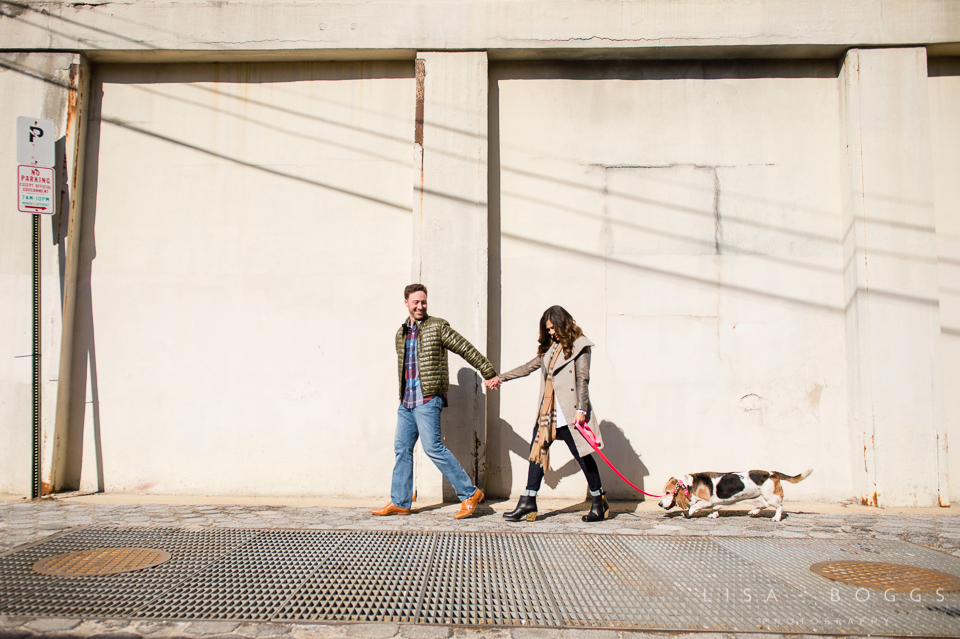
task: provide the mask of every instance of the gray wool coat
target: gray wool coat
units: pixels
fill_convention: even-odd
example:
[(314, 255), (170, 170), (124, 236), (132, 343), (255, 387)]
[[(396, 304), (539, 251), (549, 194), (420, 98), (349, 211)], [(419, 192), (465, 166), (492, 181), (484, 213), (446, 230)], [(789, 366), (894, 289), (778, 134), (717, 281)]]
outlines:
[[(581, 336), (574, 342), (570, 359), (566, 358), (561, 350), (554, 368), (554, 392), (559, 407), (567, 421), (579, 454), (582, 457), (595, 452), (573, 425), (576, 409), (581, 408), (587, 411), (586, 421), (595, 434), (599, 447), (603, 448), (602, 437), (590, 402), (588, 389), (591, 348), (594, 344), (586, 336)], [(537, 423), (544, 396), (547, 372), (552, 356), (552, 349), (543, 355), (538, 355), (528, 362), (500, 375), (501, 380), (506, 381), (527, 376), (537, 370), (541, 370), (539, 399), (533, 423)]]

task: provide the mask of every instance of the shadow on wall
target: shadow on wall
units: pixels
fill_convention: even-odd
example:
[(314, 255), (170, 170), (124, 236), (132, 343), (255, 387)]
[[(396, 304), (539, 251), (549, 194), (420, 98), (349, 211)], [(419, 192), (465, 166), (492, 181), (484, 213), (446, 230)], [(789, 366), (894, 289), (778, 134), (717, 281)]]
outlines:
[[(491, 446), (497, 446), (491, 453), (489, 468), (488, 486), (491, 496), (509, 498), (513, 482), (513, 468), (510, 456), (515, 455), (525, 462), (528, 458), (533, 431), (532, 425), (527, 438), (522, 437), (511, 424), (496, 416), (490, 423), (488, 435)], [(604, 420), (599, 424), (604, 444), (603, 452), (624, 476), (643, 490), (654, 492), (643, 483), (650, 472), (621, 428), (612, 422)], [(621, 480), (595, 452), (594, 457), (599, 467), (604, 489), (610, 499), (625, 501), (644, 501), (644, 496)], [(587, 493), (586, 483), (578, 463), (572, 459), (544, 474), (544, 485), (555, 490), (563, 478), (580, 475), (585, 497)], [(551, 450), (567, 449), (561, 440), (552, 444)], [(499, 400), (495, 407), (499, 413)]]
[[(615, 423), (604, 420), (599, 423), (604, 446), (601, 450), (625, 477), (642, 489), (647, 490), (642, 479), (650, 473), (623, 432)], [(599, 468), (604, 489), (609, 499), (628, 501), (643, 501), (643, 495), (629, 486), (613, 472), (598, 454), (594, 453), (594, 458)], [(562, 466), (545, 473), (544, 481), (551, 489), (555, 489), (563, 478), (582, 474), (579, 464), (573, 458)], [(553, 442), (552, 450), (559, 446), (565, 448), (564, 442)], [(587, 495), (586, 482), (583, 478), (584, 495)], [(528, 443), (525, 451), (529, 450)]]
[[(484, 457), (484, 442), (483, 433), (477, 430), (482, 427), (482, 422), (477, 421), (476, 416), (483, 414), (483, 395), (481, 391), (482, 378), (473, 368), (461, 367), (457, 374), (457, 383), (451, 383), (448, 393), (448, 407), (441, 412), (441, 430), (443, 443), (453, 454), (476, 485), (483, 489), (483, 470), (481, 463)], [(444, 478), (442, 491), (444, 502), (455, 502), (460, 501), (448, 481)], [(432, 466), (432, 462), (426, 462)]]
[[(487, 469), (487, 491), (491, 497), (510, 498), (513, 482), (513, 470), (511, 455), (516, 455), (525, 461), (529, 453), (529, 440), (518, 434), (512, 425), (499, 417), (499, 392), (488, 393), (488, 414), (490, 418), (487, 431), (488, 452)], [(529, 433), (532, 435), (532, 425)]]
[[(643, 479), (649, 476), (649, 471), (641, 459), (639, 454), (623, 431), (616, 423), (604, 420), (599, 424), (604, 443), (603, 453), (618, 470), (630, 481), (646, 492), (657, 493), (656, 487), (650, 488)], [(605, 491), (610, 499), (621, 500), (644, 501), (645, 497), (622, 480), (598, 455), (593, 454), (599, 467)], [(572, 462), (579, 471), (579, 466)]]
[(62, 135), (55, 141), (55, 183), (58, 189), (55, 211), (51, 221), (51, 244), (57, 246), (57, 260), (59, 287), (60, 310), (62, 315), (64, 295), (66, 259), (66, 246), (67, 224), (69, 217), (69, 210), (71, 193), (69, 176), (67, 175), (66, 154), (66, 136)]

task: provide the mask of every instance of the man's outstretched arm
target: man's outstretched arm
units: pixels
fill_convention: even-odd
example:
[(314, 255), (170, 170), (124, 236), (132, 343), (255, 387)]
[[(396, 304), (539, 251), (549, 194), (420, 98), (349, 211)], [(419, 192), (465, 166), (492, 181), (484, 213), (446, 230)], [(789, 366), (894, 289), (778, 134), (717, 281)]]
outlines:
[(441, 342), (444, 347), (460, 356), (478, 371), (483, 377), (486, 380), (496, 377), (496, 371), (488, 359), (481, 354), (469, 341), (448, 325), (444, 327), (441, 336)]

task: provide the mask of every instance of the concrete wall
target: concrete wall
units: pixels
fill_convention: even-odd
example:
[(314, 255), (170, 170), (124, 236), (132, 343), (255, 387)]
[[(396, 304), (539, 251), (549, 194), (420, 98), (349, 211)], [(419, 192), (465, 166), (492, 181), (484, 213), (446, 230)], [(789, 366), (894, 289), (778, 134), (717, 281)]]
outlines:
[[(568, 67), (498, 66), (491, 81), (499, 95), (499, 228), (502, 281), (500, 360), (507, 369), (534, 356), (539, 315), (553, 303), (566, 307), (595, 343), (591, 393), (612, 461), (655, 494), (669, 476), (690, 471), (768, 468), (795, 474), (812, 466), (818, 473), (789, 491), (797, 498), (839, 499), (847, 497), (851, 471), (832, 462), (850, 454), (846, 440), (833, 435), (846, 427), (845, 402), (837, 69), (834, 62), (728, 63), (717, 62)], [(535, 412), (536, 379), (505, 384), (488, 445), (500, 494), (515, 493), (525, 483), (526, 451)], [(557, 495), (580, 496), (586, 487), (568, 453), (557, 450), (554, 473), (546, 479)], [(633, 496), (634, 491), (607, 472), (605, 481), (614, 496)]]
[(941, 352), (942, 350), (945, 397), (945, 430), (947, 434), (949, 475), (953, 480), (950, 485), (951, 501), (960, 501), (960, 395), (956, 391), (960, 386), (960, 182), (957, 178), (960, 173), (960, 66), (960, 58), (930, 58), (928, 62), (928, 79), (932, 142), (934, 202), (937, 237)]
[(389, 485), (397, 386), (392, 337), (405, 315), (401, 292), (409, 277), (414, 80), (412, 63), (349, 63), (343, 64), (104, 66), (97, 70), (88, 152), (74, 374), (75, 393), (71, 407), (68, 483), (85, 489), (143, 493), (377, 496)]
[(0, 55), (0, 122), (4, 123), (6, 144), (0, 145), (0, 162), (9, 179), (0, 180), (0, 200), (4, 205), (0, 220), (0, 390), (0, 492), (29, 496), (32, 478), (32, 241), (33, 215), (18, 212), (15, 174), (17, 163), (14, 132), (18, 115), (52, 120), (56, 129), (57, 187), (57, 214), (40, 218), (41, 291), (41, 341), (40, 346), (41, 446), (50, 452), (53, 440), (61, 337), (61, 304), (65, 280), (67, 219), (74, 190), (75, 149), (77, 144), (76, 123), (76, 88), (80, 75), (81, 57), (69, 54), (22, 53)]
[[(448, 319), (503, 370), (533, 356), (538, 316), (552, 303), (565, 305), (597, 344), (591, 387), (611, 458), (653, 493), (674, 473), (752, 467), (817, 472), (788, 497), (903, 505), (948, 503), (960, 456), (947, 442), (960, 436), (960, 403), (949, 391), (960, 383), (960, 252), (957, 63), (960, 47), (960, 3), (950, 0), (567, 1), (453, 0), (228, 3), (200, 0), (89, 2), (0, 2), (0, 108), (12, 128), (16, 115), (40, 115), (59, 123), (65, 214), (44, 222), (44, 475), (56, 488), (161, 493), (342, 496), (381, 499), (388, 493), (396, 401), (392, 337), (404, 314), (399, 291), (413, 279), (431, 287), (431, 313)], [(451, 355), (451, 408), (444, 413), (445, 440), (470, 473), (494, 495), (513, 495), (523, 484), (537, 382), (525, 379), (484, 395), (475, 372)], [(8, 212), (0, 220), (0, 492), (29, 493), (29, 219)], [(547, 489), (560, 496), (580, 496), (584, 483), (559, 447)], [(420, 504), (451, 496), (433, 466), (418, 456), (416, 478)], [(615, 497), (637, 496), (608, 473), (605, 482)], [(91, 91), (84, 90), (88, 59), (97, 75)], [(13, 148), (0, 149), (11, 175)]]

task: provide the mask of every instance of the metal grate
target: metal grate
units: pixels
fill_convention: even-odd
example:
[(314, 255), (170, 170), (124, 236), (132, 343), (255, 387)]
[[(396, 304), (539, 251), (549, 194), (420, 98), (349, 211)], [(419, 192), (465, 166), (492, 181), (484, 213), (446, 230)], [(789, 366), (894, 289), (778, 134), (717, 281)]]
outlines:
[[(935, 592), (911, 598), (908, 594), (883, 593), (824, 579), (810, 570), (811, 564), (826, 561), (885, 559), (929, 569), (948, 569), (960, 575), (960, 561), (944, 554), (907, 543), (892, 540), (828, 541), (806, 539), (762, 540), (724, 538), (716, 541), (723, 547), (767, 573), (782, 575), (801, 590), (806, 601), (821, 603), (825, 611), (810, 611), (802, 617), (805, 626), (829, 634), (887, 634), (960, 636), (957, 620), (942, 612), (960, 603), (960, 595), (947, 593), (940, 597)], [(776, 622), (777, 616), (772, 614), (767, 616)]]
[(459, 535), (443, 535), (439, 537), (430, 575), (425, 589), (418, 619), (420, 623), (443, 624), (496, 625), (529, 625), (552, 626), (560, 624), (560, 616), (556, 610), (541, 574), (536, 556), (523, 536), (468, 533)]
[(669, 619), (674, 604), (663, 594), (671, 594), (666, 583), (641, 560), (632, 555), (623, 545), (623, 541), (615, 537), (567, 536), (546, 537), (538, 535), (531, 538), (530, 543), (542, 564), (546, 582), (553, 592), (562, 615), (564, 625), (588, 627), (627, 627), (642, 626), (662, 629), (673, 626)]
[(317, 535), (301, 531), (265, 531), (217, 561), (209, 565), (189, 579), (178, 584), (138, 610), (135, 616), (150, 618), (269, 620), (291, 596), (322, 560), (340, 545), (343, 538)]
[(275, 618), (283, 620), (314, 620), (414, 622), (421, 592), (436, 541), (436, 534), (413, 534), (393, 532), (371, 532), (367, 533), (313, 533), (319, 536), (327, 535), (341, 538), (336, 551), (320, 563)]
[[(117, 617), (130, 616), (148, 602), (215, 561), (247, 540), (261, 534), (259, 530), (197, 530), (162, 528), (106, 528), (94, 527), (75, 531), (0, 558), (0, 586), (21, 589), (18, 596), (0, 604), (5, 614), (21, 615), (77, 617)], [(31, 567), (37, 561), (47, 556), (83, 550), (118, 546), (148, 547), (164, 550), (171, 554), (171, 560), (152, 569), (101, 577), (74, 577), (55, 579), (36, 574)]]
[(170, 561), (171, 555), (167, 551), (148, 548), (103, 548), (60, 554), (43, 558), (34, 563), (31, 568), (37, 573), (60, 577), (78, 577), (105, 576), (149, 568)]
[(951, 575), (931, 570), (898, 564), (867, 561), (829, 561), (813, 564), (809, 570), (828, 579), (859, 587), (875, 589), (884, 591), (907, 592), (917, 591), (922, 592), (954, 592), (960, 590), (960, 579)]
[[(831, 540), (801, 540), (520, 533), (185, 529), (93, 527), (73, 531), (0, 557), (0, 615), (16, 615), (106, 618), (367, 621), (462, 625), (623, 628), (659, 631), (822, 633), (836, 635), (897, 634), (953, 637), (960, 635), (960, 593), (888, 594), (824, 579), (810, 571), (811, 563), (874, 558), (952, 576), (960, 575), (960, 559), (899, 541), (853, 543)], [(43, 558), (88, 550), (123, 547), (153, 548), (169, 553), (170, 561), (148, 569), (105, 576), (52, 578), (35, 573), (30, 567)]]

